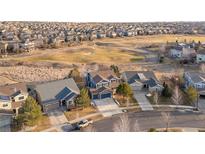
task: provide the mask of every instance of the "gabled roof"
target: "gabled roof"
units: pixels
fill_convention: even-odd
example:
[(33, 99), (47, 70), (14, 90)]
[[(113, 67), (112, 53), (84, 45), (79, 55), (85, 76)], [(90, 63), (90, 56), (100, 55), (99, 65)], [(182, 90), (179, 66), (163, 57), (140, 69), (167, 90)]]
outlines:
[(71, 77), (70, 79), (66, 79), (53, 81), (48, 82), (36, 85), (35, 88), (35, 89), (38, 93), (40, 96), (42, 104), (43, 103), (52, 103), (60, 100), (63, 99), (69, 98), (68, 96), (72, 94), (78, 95), (80, 93), (79, 89), (76, 84), (74, 80)]
[(17, 91), (11, 95), (11, 97), (15, 97), (19, 95), (20, 93), (21, 95), (21, 90), (19, 90)]
[(97, 83), (103, 80), (103, 78), (101, 76), (97, 75), (96, 74), (93, 78), (93, 80), (96, 84)]
[(157, 83), (157, 79), (156, 77), (152, 71), (126, 71), (122, 74), (124, 74), (126, 78), (128, 83), (131, 84), (135, 82), (136, 80), (142, 82), (148, 81), (148, 80), (152, 79), (156, 81)]
[(149, 85), (149, 87), (154, 87), (158, 85), (157, 81), (151, 78), (150, 79), (144, 82), (145, 83)]
[(97, 94), (101, 93), (105, 91), (107, 91), (111, 93), (112, 93), (112, 90), (103, 86), (104, 87), (101, 87), (97, 89), (90, 89), (90, 92), (93, 94)]
[(97, 83), (103, 80), (109, 80), (113, 78), (118, 78), (112, 70), (102, 70), (104, 71), (99, 71), (91, 72), (89, 73), (93, 79), (95, 83)]
[(0, 86), (0, 93), (5, 95), (9, 96), (13, 95), (19, 91), (24, 92), (22, 93), (27, 93), (27, 88), (26, 83), (15, 83), (17, 84), (12, 84), (8, 85)]
[(191, 72), (186, 72), (186, 73), (191, 79), (194, 83), (205, 82), (205, 73)]

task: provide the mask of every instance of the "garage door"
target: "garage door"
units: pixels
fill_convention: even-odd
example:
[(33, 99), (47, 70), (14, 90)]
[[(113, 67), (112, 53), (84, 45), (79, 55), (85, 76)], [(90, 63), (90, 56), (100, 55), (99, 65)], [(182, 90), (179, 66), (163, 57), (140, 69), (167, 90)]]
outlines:
[(91, 99), (99, 99), (99, 97), (97, 94), (92, 96), (94, 97)]
[(107, 98), (111, 98), (111, 93), (107, 93), (105, 94), (101, 94), (101, 99)]
[(46, 112), (60, 108), (59, 107), (59, 103), (58, 102), (54, 104), (50, 104), (44, 105), (44, 109), (42, 109)]

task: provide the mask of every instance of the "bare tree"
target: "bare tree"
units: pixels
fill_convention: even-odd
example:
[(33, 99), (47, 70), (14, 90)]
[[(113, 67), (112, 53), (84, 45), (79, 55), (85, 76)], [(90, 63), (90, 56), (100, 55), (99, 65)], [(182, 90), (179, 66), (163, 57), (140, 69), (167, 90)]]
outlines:
[(201, 64), (200, 66), (200, 70), (204, 73), (205, 73), (205, 64)]
[(171, 98), (173, 103), (176, 105), (180, 105), (182, 101), (182, 95), (180, 91), (178, 86), (175, 86), (173, 93)]
[(133, 131), (135, 132), (139, 132), (140, 131), (140, 127), (138, 121), (139, 120), (136, 120), (133, 127)]
[(114, 123), (113, 127), (113, 131), (116, 132), (128, 132), (132, 129), (130, 129), (131, 127), (130, 126), (130, 122), (128, 117), (127, 114), (123, 114), (119, 117), (121, 118), (115, 123)]
[(171, 117), (170, 112), (163, 112), (161, 113), (164, 123), (165, 121), (166, 127), (166, 131), (167, 133), (171, 122)]
[(122, 114), (119, 118), (119, 120), (115, 123), (114, 123), (113, 127), (113, 131), (116, 132), (125, 132), (136, 131), (140, 131), (140, 129), (138, 121), (136, 120), (134, 124), (133, 123), (133, 127), (132, 128), (131, 123), (129, 119), (127, 114)]
[(154, 102), (157, 106), (159, 103), (159, 96), (158, 92), (154, 92), (153, 99)]

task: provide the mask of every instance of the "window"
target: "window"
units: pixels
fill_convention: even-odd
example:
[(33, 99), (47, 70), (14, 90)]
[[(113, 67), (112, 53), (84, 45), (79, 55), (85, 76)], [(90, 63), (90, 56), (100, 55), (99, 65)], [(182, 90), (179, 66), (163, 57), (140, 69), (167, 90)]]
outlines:
[(20, 96), (22, 97), (19, 97), (19, 101), (20, 100), (24, 99), (24, 96)]
[(8, 107), (8, 104), (3, 104), (3, 107)]

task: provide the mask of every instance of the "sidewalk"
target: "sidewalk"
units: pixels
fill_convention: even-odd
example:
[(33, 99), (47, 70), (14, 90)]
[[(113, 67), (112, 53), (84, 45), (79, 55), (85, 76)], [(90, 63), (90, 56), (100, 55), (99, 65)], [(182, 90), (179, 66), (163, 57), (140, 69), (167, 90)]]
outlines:
[[(78, 118), (67, 122), (67, 123), (60, 124), (54, 125), (51, 127), (42, 131), (43, 132), (48, 132), (54, 130), (61, 132), (65, 130), (62, 129), (62, 127), (67, 126), (70, 124), (75, 123), (81, 121), (79, 120), (87, 119), (91, 118), (95, 116), (101, 115), (101, 114), (99, 111), (98, 113), (94, 113), (81, 117)], [(163, 107), (178, 108), (185, 109), (191, 109), (195, 108), (191, 106), (177, 105), (153, 105), (153, 107), (160, 107), (158, 108)], [(139, 106), (130, 106), (128, 107), (120, 107), (121, 110), (134, 109), (141, 109), (141, 107)], [(108, 112), (110, 112), (109, 110)]]

